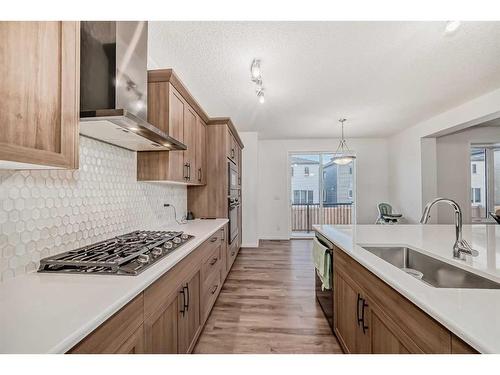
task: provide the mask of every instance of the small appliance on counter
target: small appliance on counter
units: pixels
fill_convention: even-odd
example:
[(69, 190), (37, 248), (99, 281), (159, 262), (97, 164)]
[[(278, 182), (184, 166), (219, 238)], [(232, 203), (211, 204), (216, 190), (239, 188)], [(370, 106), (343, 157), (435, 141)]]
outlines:
[(121, 275), (136, 275), (142, 272), (183, 245), (194, 237), (181, 231), (136, 231), (80, 248), (41, 259), (38, 272), (51, 273), (83, 273)]
[(490, 213), (490, 214), (495, 221), (499, 224), (500, 224), (500, 210), (497, 210), (495, 213), (491, 212)]

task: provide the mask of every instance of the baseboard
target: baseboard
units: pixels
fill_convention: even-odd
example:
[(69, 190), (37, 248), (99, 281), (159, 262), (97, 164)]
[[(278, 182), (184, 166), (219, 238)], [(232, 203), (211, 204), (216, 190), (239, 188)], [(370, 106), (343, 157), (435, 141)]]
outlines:
[(258, 247), (258, 242), (254, 243), (242, 243), (241, 246), (243, 248), (254, 248)]

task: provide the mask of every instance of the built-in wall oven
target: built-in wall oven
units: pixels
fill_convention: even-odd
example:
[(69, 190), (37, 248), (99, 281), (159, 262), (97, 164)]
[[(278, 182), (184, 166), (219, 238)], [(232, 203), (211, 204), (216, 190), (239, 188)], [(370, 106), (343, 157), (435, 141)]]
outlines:
[(333, 295), (334, 291), (333, 272), (334, 259), (333, 254), (333, 244), (323, 236), (316, 232), (316, 237), (319, 242), (328, 249), (328, 253), (331, 258), (331, 262), (330, 277), (332, 288), (323, 290), (322, 287), (322, 282), (317, 273), (315, 268), (315, 291), (316, 297), (321, 308), (333, 332), (333, 316), (334, 300)]
[(232, 243), (237, 236), (239, 231), (239, 213), (240, 205), (239, 196), (232, 195), (228, 199), (228, 211), (229, 225), (228, 223), (229, 229), (229, 243)]
[(240, 204), (240, 190), (238, 182), (239, 175), (238, 168), (232, 161), (228, 161), (228, 203), (229, 235), (229, 243), (232, 243), (238, 235), (240, 215), (239, 216)]

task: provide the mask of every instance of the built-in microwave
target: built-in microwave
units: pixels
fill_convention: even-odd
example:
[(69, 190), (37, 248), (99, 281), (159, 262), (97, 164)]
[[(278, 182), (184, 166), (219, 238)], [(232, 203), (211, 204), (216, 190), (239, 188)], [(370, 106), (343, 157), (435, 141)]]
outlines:
[(238, 180), (239, 175), (238, 174), (238, 169), (236, 165), (232, 162), (228, 160), (228, 195), (231, 195), (231, 191), (234, 191), (239, 189)]

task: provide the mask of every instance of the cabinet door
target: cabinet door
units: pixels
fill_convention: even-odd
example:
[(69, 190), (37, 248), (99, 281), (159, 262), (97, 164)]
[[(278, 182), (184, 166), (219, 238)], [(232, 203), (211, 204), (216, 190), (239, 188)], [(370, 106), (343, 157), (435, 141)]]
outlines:
[(206, 184), (206, 164), (207, 160), (206, 155), (206, 124), (199, 117), (196, 132), (196, 178), (195, 182), (201, 184)]
[(198, 118), (195, 112), (189, 105), (185, 104), (184, 125), (184, 144), (187, 146), (187, 150), (184, 151), (184, 165), (186, 169), (185, 174), (185, 178), (186, 182), (195, 183), (197, 182), (196, 158), (196, 135)]
[(34, 169), (45, 166), (74, 169), (78, 168), (79, 72), (80, 29), (79, 22), (0, 22), (0, 96), (2, 100), (0, 115), (0, 168), (22, 169), (27, 168)]
[(178, 310), (180, 311), (178, 314), (179, 319), (178, 320), (178, 350), (180, 354), (189, 353), (193, 349), (198, 332), (200, 328), (200, 272), (198, 271), (188, 282), (183, 284), (181, 293), (178, 299)]
[(364, 313), (365, 326), (368, 326), (369, 307), (366, 303), (363, 307), (364, 302), (363, 297), (356, 284), (336, 272), (334, 283), (335, 286), (334, 291), (334, 330), (339, 340), (347, 353), (370, 353), (370, 348), (369, 327), (363, 331), (363, 323), (359, 321)]
[[(169, 84), (169, 135), (178, 140), (184, 142), (185, 105), (182, 96)], [(168, 153), (169, 164), (168, 171), (168, 180), (185, 182), (186, 170), (184, 166), (184, 153), (181, 151), (164, 151)]]
[(371, 352), (374, 354), (409, 354), (410, 352), (399, 338), (398, 335), (389, 328), (390, 324), (382, 317), (372, 311), (370, 320), (371, 340)]
[(179, 292), (175, 291), (171, 296), (167, 298), (165, 302), (158, 310), (145, 320), (144, 324), (145, 330), (145, 347), (147, 353), (162, 354), (174, 354), (178, 353), (178, 317), (179, 313), (178, 306), (178, 296)]
[(119, 349), (114, 354), (141, 354), (145, 353), (144, 348), (145, 350), (144, 341), (144, 332), (143, 325), (141, 325), (126, 341), (125, 343), (121, 345)]

